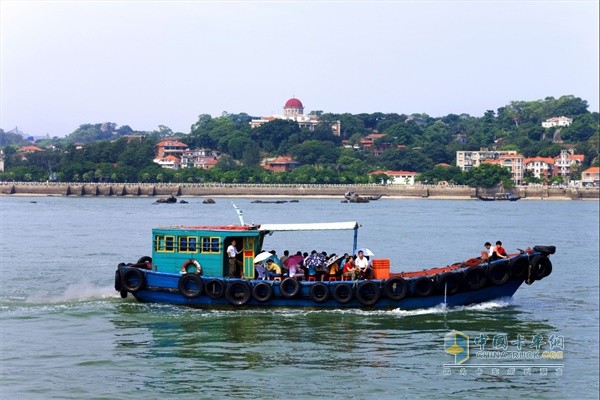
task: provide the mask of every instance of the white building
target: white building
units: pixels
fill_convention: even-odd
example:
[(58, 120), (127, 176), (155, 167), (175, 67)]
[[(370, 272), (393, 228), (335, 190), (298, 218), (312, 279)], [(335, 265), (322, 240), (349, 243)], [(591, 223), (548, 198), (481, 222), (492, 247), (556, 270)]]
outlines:
[(479, 150), (481, 151), (456, 151), (456, 165), (463, 171), (467, 171), (473, 168), (478, 167), (482, 163), (488, 160), (499, 160), (501, 156), (512, 156), (517, 155), (517, 151), (512, 150), (508, 151), (499, 151), (484, 149)]
[[(283, 114), (262, 117), (258, 119), (253, 119), (250, 123), (252, 129), (277, 119), (292, 120), (297, 122), (300, 128), (306, 128), (313, 131), (320, 122), (319, 116), (313, 115), (304, 115), (304, 107), (301, 101), (296, 98), (290, 98), (285, 104), (283, 108)], [(341, 132), (341, 121), (336, 121), (332, 126), (332, 132), (335, 136), (339, 136)]]
[(409, 171), (400, 171), (389, 170), (385, 171), (378, 171), (372, 172), (368, 175), (378, 175), (383, 174), (387, 175), (390, 179), (387, 183), (397, 185), (414, 185), (417, 173)]
[(565, 126), (569, 126), (573, 121), (573, 119), (562, 116), (560, 117), (556, 117), (550, 118), (542, 122), (542, 127), (547, 128), (555, 127), (558, 126), (560, 127)]

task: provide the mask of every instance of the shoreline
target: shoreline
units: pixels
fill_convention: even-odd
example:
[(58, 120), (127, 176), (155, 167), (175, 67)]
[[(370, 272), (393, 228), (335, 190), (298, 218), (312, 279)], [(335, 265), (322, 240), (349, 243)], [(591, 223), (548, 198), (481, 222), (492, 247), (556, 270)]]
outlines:
[[(288, 198), (292, 199), (313, 198), (337, 198), (343, 201), (345, 192), (354, 192), (362, 196), (382, 196), (382, 199), (477, 200), (477, 189), (465, 186), (415, 185), (411, 186), (389, 185), (331, 185), (235, 184), (165, 184), (133, 183), (125, 184), (34, 182), (0, 182), (0, 196), (33, 197), (55, 196), (68, 197), (135, 197), (162, 198), (172, 196), (180, 198), (206, 198), (210, 197), (235, 198), (243, 197), (256, 198)], [(511, 190), (523, 200), (600, 200), (600, 188), (522, 187)]]

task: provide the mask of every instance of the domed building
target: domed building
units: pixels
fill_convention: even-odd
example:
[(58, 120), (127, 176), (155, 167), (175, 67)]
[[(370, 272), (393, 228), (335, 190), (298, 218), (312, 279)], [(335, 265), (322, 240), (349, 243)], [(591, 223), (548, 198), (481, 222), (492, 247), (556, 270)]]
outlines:
[[(283, 119), (296, 121), (301, 128), (307, 128), (312, 131), (319, 124), (320, 120), (318, 116), (314, 115), (304, 115), (304, 105), (299, 99), (292, 97), (284, 103), (283, 114), (262, 117), (258, 119), (253, 119), (250, 123), (251, 127), (254, 128), (258, 127), (268, 122), (278, 119)], [(336, 121), (332, 126), (332, 133), (337, 136), (339, 136), (341, 131), (341, 125), (340, 121)]]

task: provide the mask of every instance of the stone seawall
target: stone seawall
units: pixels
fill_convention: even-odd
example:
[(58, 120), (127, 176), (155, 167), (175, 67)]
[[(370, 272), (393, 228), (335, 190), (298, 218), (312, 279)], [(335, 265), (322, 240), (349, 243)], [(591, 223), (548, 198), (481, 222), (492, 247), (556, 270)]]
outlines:
[[(476, 199), (476, 189), (468, 187), (458, 186), (417, 185), (413, 186), (387, 185), (277, 185), (227, 184), (124, 184), (38, 183), (0, 182), (0, 195), (24, 195), (87, 196), (144, 196), (149, 197), (182, 196), (197, 197), (220, 196), (287, 196), (291, 197), (314, 196), (340, 196), (349, 191), (353, 191), (363, 196), (373, 196), (380, 195), (394, 197), (421, 198), (453, 198)], [(513, 191), (524, 199), (600, 199), (600, 188), (566, 188), (544, 187), (520, 187)]]

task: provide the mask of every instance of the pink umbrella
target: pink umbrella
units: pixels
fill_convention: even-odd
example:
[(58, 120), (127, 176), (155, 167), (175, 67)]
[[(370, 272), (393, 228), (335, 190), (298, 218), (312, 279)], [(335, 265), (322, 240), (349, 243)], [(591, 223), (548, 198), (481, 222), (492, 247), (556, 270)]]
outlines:
[(304, 259), (304, 257), (296, 255), (293, 255), (289, 257), (282, 263), (288, 268), (294, 265), (296, 265), (301, 264)]

